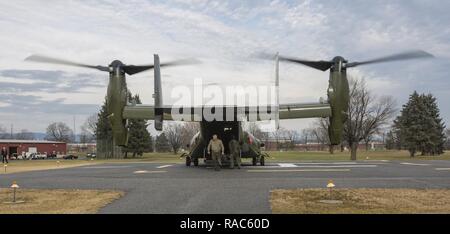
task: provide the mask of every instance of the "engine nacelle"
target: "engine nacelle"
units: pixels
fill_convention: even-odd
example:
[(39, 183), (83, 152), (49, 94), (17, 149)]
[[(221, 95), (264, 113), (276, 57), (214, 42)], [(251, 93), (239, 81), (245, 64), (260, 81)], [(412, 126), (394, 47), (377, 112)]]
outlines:
[(163, 108), (162, 87), (161, 81), (160, 64), (159, 56), (156, 53), (154, 56), (154, 96), (153, 94), (154, 102), (154, 128), (160, 132), (163, 128), (163, 121), (164, 113)]
[[(121, 71), (119, 66), (112, 66), (113, 71), (110, 72), (110, 78), (108, 86), (107, 97), (107, 103), (108, 117), (110, 121), (112, 129), (113, 138), (116, 145), (121, 146), (126, 146), (128, 142), (128, 135), (127, 120), (123, 118), (123, 110), (127, 102), (127, 95), (128, 91), (126, 85), (125, 76), (122, 70)], [(117, 61), (118, 63), (121, 61)]]
[(330, 120), (329, 133), (330, 143), (333, 145), (337, 145), (341, 143), (345, 123), (347, 119), (347, 114), (349, 103), (349, 86), (346, 74), (346, 70), (342, 65), (343, 60), (339, 58), (335, 58), (335, 65), (331, 68), (330, 75), (328, 91), (328, 102), (330, 103), (332, 115), (329, 119)]

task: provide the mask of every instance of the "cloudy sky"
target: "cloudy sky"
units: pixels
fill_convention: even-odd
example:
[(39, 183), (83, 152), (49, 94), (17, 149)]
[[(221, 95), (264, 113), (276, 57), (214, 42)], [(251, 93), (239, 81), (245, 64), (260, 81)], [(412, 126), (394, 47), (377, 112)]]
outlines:
[[(201, 78), (205, 84), (211, 83), (223, 85), (272, 85), (274, 74), (273, 63), (254, 59), (250, 55), (263, 51), (310, 59), (325, 60), (340, 54), (349, 60), (361, 60), (414, 49), (423, 49), (435, 55), (434, 59), (372, 65), (353, 69), (349, 73), (354, 76), (365, 77), (370, 89), (377, 95), (393, 95), (400, 107), (414, 90), (434, 94), (438, 99), (442, 117), (448, 123), (450, 119), (450, 26), (450, 1), (390, 1), (319, 1), (264, 1), (224, 1), (188, 0), (160, 1), (131, 0), (76, 1), (37, 0), (0, 1), (0, 42), (2, 49), (0, 56), (0, 125), (8, 127), (13, 124), (16, 131), (23, 129), (44, 133), (47, 125), (54, 121), (63, 121), (72, 126), (75, 115), (77, 127), (90, 115), (97, 112), (106, 92), (107, 75), (99, 71), (53, 65), (23, 62), (24, 58), (35, 53), (97, 65), (106, 65), (116, 58), (127, 64), (145, 64), (152, 63), (154, 53), (158, 53), (163, 61), (194, 56), (204, 62), (200, 65), (162, 69), (165, 105), (176, 101), (170, 96), (172, 88), (180, 85), (193, 86), (194, 79)], [(280, 68), (280, 102), (310, 102), (326, 96), (328, 73), (290, 64), (282, 64)], [(140, 94), (145, 103), (152, 103), (153, 72), (145, 72), (128, 78), (128, 86), (132, 92)], [(282, 121), (281, 126), (300, 129), (310, 124), (310, 120)]]

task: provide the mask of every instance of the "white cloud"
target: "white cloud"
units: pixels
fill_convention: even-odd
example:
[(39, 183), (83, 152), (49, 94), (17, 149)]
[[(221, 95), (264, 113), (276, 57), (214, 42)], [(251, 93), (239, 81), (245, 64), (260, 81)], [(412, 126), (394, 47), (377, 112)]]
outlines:
[[(417, 61), (413, 62), (371, 66), (354, 69), (350, 73), (366, 77), (370, 87), (379, 94), (390, 94), (403, 102), (414, 89), (437, 93), (445, 120), (450, 120), (450, 111), (446, 107), (450, 98), (446, 81), (450, 59), (450, 30), (448, 26), (450, 19), (444, 9), (448, 9), (450, 4), (445, 1), (413, 1), (409, 4), (399, 1), (360, 2), (340, 1), (206, 1), (202, 0), (180, 1), (146, 1), (142, 0), (126, 1), (113, 0), (103, 1), (37, 1), (25, 0), (19, 2), (0, 2), (0, 43), (3, 47), (0, 57), (0, 71), (10, 69), (63, 70), (70, 74), (88, 74), (98, 81), (99, 86), (91, 86), (71, 92), (25, 91), (21, 95), (38, 95), (41, 101), (52, 101), (63, 100), (58, 104), (101, 104), (104, 98), (107, 75), (96, 71), (52, 65), (24, 63), (23, 59), (34, 52), (96, 65), (105, 65), (117, 58), (128, 64), (141, 64), (152, 63), (153, 53), (159, 53), (162, 61), (185, 57), (197, 57), (205, 62), (200, 65), (163, 69), (164, 100), (170, 104), (170, 89), (180, 84), (193, 84), (194, 78), (203, 78), (205, 83), (234, 84), (272, 84), (274, 71), (272, 63), (247, 58), (250, 54), (261, 51), (276, 52), (308, 59), (325, 60), (340, 54), (351, 60), (361, 60), (410, 49), (425, 49), (440, 57), (439, 62), (434, 63)], [(281, 64), (281, 102), (305, 102), (316, 101), (321, 96), (325, 96), (328, 82), (328, 73), (289, 64)], [(139, 93), (145, 103), (152, 103), (153, 84), (151, 71), (128, 78), (128, 85), (132, 92)], [(14, 113), (0, 111), (0, 124), (7, 125), (12, 121), (24, 128), (42, 132), (48, 122), (45, 114), (32, 114), (39, 123), (32, 123), (24, 116), (13, 119)], [(10, 83), (48, 82), (32, 77), (17, 79), (3, 75), (0, 81)], [(310, 124), (309, 120), (283, 121), (282, 125), (300, 128)], [(73, 112), (68, 111), (52, 117), (61, 120), (72, 121)], [(59, 80), (61, 87), (80, 85)], [(76, 118), (80, 121), (88, 114), (84, 113)]]

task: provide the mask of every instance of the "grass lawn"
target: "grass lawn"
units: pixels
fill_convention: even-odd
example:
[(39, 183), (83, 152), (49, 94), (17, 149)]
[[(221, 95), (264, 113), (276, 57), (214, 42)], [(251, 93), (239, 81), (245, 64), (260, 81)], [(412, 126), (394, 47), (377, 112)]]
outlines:
[[(342, 152), (338, 151), (333, 154), (330, 154), (326, 151), (311, 151), (307, 152), (301, 151), (286, 151), (282, 152), (276, 151), (268, 151), (270, 158), (265, 159), (268, 162), (285, 162), (308, 161), (319, 161), (323, 160), (344, 161), (350, 160), (350, 152)], [(438, 156), (417, 156), (412, 159), (407, 151), (367, 151), (363, 150), (358, 152), (357, 157), (358, 160), (450, 160), (450, 152), (446, 152), (442, 155)], [(126, 159), (110, 159), (106, 160), (100, 159), (95, 160), (98, 162), (134, 162), (132, 161), (141, 162), (149, 162), (172, 163), (184, 163), (185, 159), (180, 157), (181, 154), (165, 153), (146, 153), (141, 157), (136, 157), (134, 158), (130, 156)], [(251, 159), (243, 159), (244, 162), (251, 162)]]
[(318, 201), (330, 199), (330, 192), (326, 189), (295, 189), (291, 190), (279, 189), (271, 191), (270, 200), (272, 211), (274, 213), (288, 213), (325, 214), (336, 213), (340, 214), (344, 213), (363, 214), (400, 214), (423, 213), (450, 213), (450, 189), (337, 189), (333, 190), (331, 199), (343, 201), (343, 204), (325, 204)]
[(0, 164), (0, 174), (5, 174), (29, 171), (44, 170), (57, 169), (88, 165), (100, 163), (96, 161), (78, 160), (66, 160), (62, 159), (60, 160), (10, 160), (6, 167), (6, 173), (5, 170), (5, 164)]
[(165, 163), (183, 163), (185, 162), (185, 158), (180, 158), (181, 154), (181, 153), (176, 154), (170, 153), (144, 153), (144, 155), (140, 157), (140, 156), (133, 157), (129, 154), (128, 158), (124, 159), (97, 159), (93, 161), (102, 162), (144, 162)]
[(6, 167), (6, 173), (5, 170), (4, 164), (0, 164), (0, 174), (7, 174), (21, 172), (44, 170), (58, 169), (89, 165), (107, 163), (140, 162), (168, 163), (185, 163), (185, 158), (180, 158), (180, 154), (176, 155), (172, 153), (147, 153), (140, 157), (130, 157), (126, 159), (99, 159), (91, 160), (87, 159), (67, 160), (62, 159), (54, 160), (10, 160)]
[[(307, 152), (299, 151), (286, 151), (282, 152), (274, 151), (268, 151), (270, 158), (265, 159), (268, 162), (279, 162), (286, 161), (293, 162), (298, 161), (335, 160), (340, 161), (338, 160), (346, 161), (350, 160), (350, 152), (336, 152), (332, 155), (325, 151), (311, 151)], [(450, 152), (446, 152), (442, 155), (438, 156), (417, 156), (412, 159), (407, 151), (364, 151), (358, 151), (357, 158), (359, 160), (450, 160)], [(172, 153), (146, 153), (140, 158), (136, 158), (124, 159), (127, 160), (157, 162), (184, 163), (185, 159), (180, 157), (180, 154), (176, 155)], [(244, 159), (250, 163), (251, 159)], [(120, 162), (124, 160), (116, 160)]]
[(54, 190), (46, 189), (18, 189), (16, 195), (16, 201), (24, 201), (23, 203), (11, 204), (12, 198), (12, 192), (10, 188), (0, 188), (0, 214), (75, 214), (96, 213), (101, 208), (124, 195), (124, 193), (120, 191), (102, 190), (66, 190), (58, 189)]
[[(146, 153), (141, 157), (134, 157), (129, 156), (127, 159), (104, 159), (86, 160), (82, 159), (74, 160), (66, 160), (62, 159), (56, 160), (11, 160), (6, 169), (6, 173), (12, 173), (30, 171), (56, 169), (104, 163), (145, 162), (160, 163), (184, 163), (185, 159), (180, 157), (181, 154), (165, 153)], [(266, 152), (271, 156), (265, 160), (268, 162), (291, 162), (314, 161), (350, 161), (350, 152), (335, 152), (334, 154), (330, 154), (327, 152), (320, 152), (286, 151), (282, 152), (274, 151)], [(450, 160), (450, 152), (446, 152), (442, 155), (438, 156), (417, 156), (411, 159), (407, 151), (367, 151), (363, 150), (358, 152), (357, 160), (432, 160)], [(0, 175), (5, 173), (4, 167), (0, 165)], [(251, 159), (243, 159), (243, 162), (251, 163)]]

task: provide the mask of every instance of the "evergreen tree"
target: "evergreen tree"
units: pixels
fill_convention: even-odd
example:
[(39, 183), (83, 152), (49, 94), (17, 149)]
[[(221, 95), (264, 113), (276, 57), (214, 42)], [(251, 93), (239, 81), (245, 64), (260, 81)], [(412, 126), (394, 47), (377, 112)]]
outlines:
[(394, 128), (399, 134), (402, 146), (409, 150), (411, 157), (414, 157), (417, 152), (421, 152), (422, 155), (434, 155), (443, 153), (444, 145), (446, 140), (444, 132), (445, 126), (439, 115), (439, 110), (435, 98), (430, 94), (427, 95), (423, 94), (419, 95), (415, 90), (414, 93), (410, 95), (409, 100), (403, 107), (401, 113), (394, 122)]
[(164, 132), (162, 133), (156, 137), (155, 144), (155, 150), (158, 152), (166, 152), (170, 151), (170, 147), (171, 148), (167, 137), (166, 136)]
[[(130, 151), (133, 157), (137, 156), (142, 156), (144, 152), (147, 152), (151, 147), (152, 142), (150, 134), (147, 129), (148, 123), (147, 125), (146, 120), (140, 119), (130, 119), (128, 122), (129, 132), (128, 145), (124, 148), (125, 154), (125, 159)], [(129, 94), (128, 98), (130, 103), (138, 104), (142, 104), (138, 95), (132, 96)]]
[(95, 134), (96, 138), (97, 146), (97, 156), (100, 158), (109, 158), (113, 156), (113, 149), (114, 147), (112, 135), (112, 130), (110, 122), (108, 118), (107, 103), (107, 102), (106, 98), (98, 114), (98, 120), (96, 124)]
[(385, 141), (386, 147), (386, 149), (391, 150), (401, 150), (402, 148), (402, 141), (401, 136), (398, 129), (395, 127), (395, 123), (394, 125), (391, 129), (387, 132)]
[(107, 117), (108, 117), (107, 105), (107, 101), (105, 98), (105, 101), (101, 107), (101, 108), (98, 114), (98, 120), (96, 126), (95, 134), (97, 140), (110, 139), (112, 140), (112, 129), (109, 121)]
[(427, 119), (428, 127), (428, 132), (429, 132), (427, 140), (422, 150), (422, 155), (438, 155), (443, 153), (445, 143), (446, 139), (445, 130), (445, 125), (440, 117), (439, 110), (436, 102), (436, 98), (429, 94), (427, 95), (422, 95), (423, 101), (426, 109), (428, 113)]
[(395, 141), (394, 134), (392, 130), (391, 130), (386, 134), (385, 145), (386, 149), (390, 150), (395, 149)]

